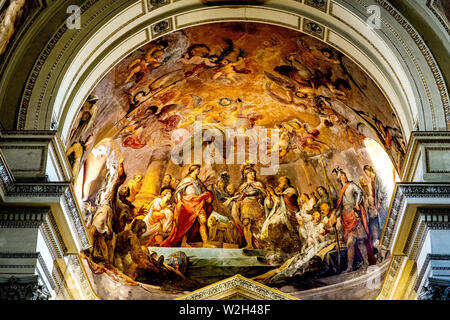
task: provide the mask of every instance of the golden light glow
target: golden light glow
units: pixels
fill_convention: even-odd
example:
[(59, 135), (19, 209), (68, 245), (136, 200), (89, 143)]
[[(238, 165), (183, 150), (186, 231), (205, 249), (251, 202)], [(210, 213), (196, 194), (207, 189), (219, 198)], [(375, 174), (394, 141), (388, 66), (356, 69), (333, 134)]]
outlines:
[(390, 158), (386, 152), (381, 146), (381, 145), (374, 140), (369, 138), (365, 138), (364, 142), (367, 151), (376, 169), (377, 173), (382, 179), (388, 192), (388, 194), (392, 195), (395, 185), (395, 183), (399, 181), (399, 177), (397, 172)]

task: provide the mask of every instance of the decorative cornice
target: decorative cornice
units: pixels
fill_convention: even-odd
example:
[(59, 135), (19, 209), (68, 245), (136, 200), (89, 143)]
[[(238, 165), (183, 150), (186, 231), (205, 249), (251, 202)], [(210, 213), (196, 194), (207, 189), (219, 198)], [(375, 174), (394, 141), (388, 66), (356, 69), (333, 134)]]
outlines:
[[(419, 34), (409, 22), (401, 15), (399, 11), (392, 6), (388, 1), (382, 0), (376, 0), (378, 4), (391, 14), (391, 15), (408, 33), (422, 53), (426, 60), (430, 69), (432, 72), (435, 79), (437, 85), (440, 91), (441, 99), (445, 112), (445, 121), (447, 125), (447, 129), (450, 129), (450, 113), (449, 96), (445, 82), (438, 66), (431, 52), (426, 44), (422, 38)], [(433, 109), (433, 105), (430, 96), (429, 88), (426, 86), (428, 91), (427, 93), (430, 99), (430, 105)], [(389, 24), (385, 23), (387, 27), (394, 31)], [(418, 72), (422, 73), (419, 69)], [(432, 117), (435, 117), (434, 113)], [(357, 1), (361, 2), (360, 0)]]
[(7, 193), (13, 188), (14, 184), (14, 179), (9, 169), (6, 164), (6, 161), (3, 154), (0, 149), (0, 188), (3, 193)]
[(450, 259), (450, 255), (434, 254), (427, 254), (427, 255), (421, 269), (416, 281), (414, 288), (416, 292), (418, 291), (423, 281), (426, 272), (429, 268), (431, 261), (449, 261)]
[(196, 291), (185, 296), (177, 298), (181, 300), (206, 300), (222, 294), (226, 294), (231, 291), (238, 290), (252, 294), (266, 300), (295, 300), (295, 298), (268, 287), (245, 278), (239, 275), (230, 278)]
[[(45, 276), (49, 283), (51, 288), (54, 290), (55, 288), (55, 284), (52, 278), (48, 268), (41, 254), (39, 254), (37, 260), (38, 258), (38, 263), (39, 265), (42, 269), (45, 275)], [(39, 268), (38, 271), (39, 273)], [(41, 277), (42, 279), (42, 274)]]
[(398, 219), (407, 198), (450, 198), (450, 184), (430, 183), (401, 183), (396, 185), (385, 227), (382, 236), (381, 242), (384, 248), (389, 248), (392, 242), (393, 233), (396, 227), (398, 227)]
[(418, 212), (422, 217), (424, 222), (427, 226), (428, 229), (433, 230), (443, 230), (447, 229), (450, 230), (450, 208), (418, 208)]
[(59, 197), (63, 195), (70, 186), (70, 182), (63, 182), (59, 183), (16, 183), (12, 186), (8, 192), (8, 196), (19, 197)]
[(50, 208), (35, 208), (5, 207), (0, 207), (0, 228), (38, 228), (45, 220), (47, 215), (50, 211)]
[(318, 38), (322, 40), (324, 40), (325, 37), (326, 27), (309, 19), (304, 18), (303, 20), (302, 31), (310, 35)]
[(147, 0), (148, 4), (148, 10), (150, 11), (155, 10), (166, 5), (170, 4), (170, 0)]
[[(5, 198), (58, 198), (58, 203), (62, 203), (63, 208), (67, 214), (68, 218), (68, 222), (76, 232), (76, 234), (81, 245), (81, 251), (91, 247), (91, 243), (87, 233), (83, 218), (77, 204), (70, 182), (50, 183), (16, 183), (7, 167), (1, 152), (0, 153), (0, 187), (2, 190)], [(48, 236), (48, 245), (56, 239), (61, 243), (63, 252), (67, 251), (63, 241), (53, 217), (51, 214), (47, 214), (48, 219), (47, 223), (41, 226), (37, 221), (22, 221), (20, 217), (13, 221), (10, 219), (6, 220), (6, 215), (0, 214), (0, 226), (2, 221), (7, 221), (2, 224), (9, 224), (9, 227), (22, 225), (32, 227), (41, 227), (44, 234)], [(20, 213), (20, 207), (14, 208), (9, 207), (3, 210), (13, 210), (12, 212)], [(61, 250), (56, 250), (60, 255)], [(55, 244), (50, 246), (55, 248)]]

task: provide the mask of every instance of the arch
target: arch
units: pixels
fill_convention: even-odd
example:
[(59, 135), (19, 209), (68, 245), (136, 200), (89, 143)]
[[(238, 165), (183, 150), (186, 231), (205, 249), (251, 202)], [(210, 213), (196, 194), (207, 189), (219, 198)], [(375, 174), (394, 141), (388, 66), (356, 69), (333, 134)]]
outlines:
[[(271, 1), (262, 5), (216, 6), (204, 6), (200, 0), (172, 1), (162, 1), (158, 7), (152, 7), (150, 1), (140, 0), (121, 2), (110, 0), (86, 1), (81, 8), (81, 29), (69, 29), (63, 24), (46, 45), (29, 76), (20, 105), (16, 128), (20, 130), (39, 130), (52, 128), (52, 123), (57, 123), (62, 140), (66, 141), (72, 122), (82, 103), (98, 82), (122, 59), (136, 49), (166, 33), (182, 29), (189, 26), (222, 21), (243, 21), (262, 22), (282, 26), (309, 34), (340, 50), (361, 67), (378, 85), (387, 98), (398, 117), (406, 137), (415, 129), (424, 130), (447, 130), (450, 126), (450, 115), (448, 103), (448, 92), (439, 69), (427, 46), (407, 21), (391, 6), (384, 0), (328, 0), (325, 8), (317, 8), (298, 1)], [(366, 28), (367, 6), (375, 4), (381, 7), (381, 30)], [(15, 66), (11, 65), (3, 80), (7, 81), (14, 75), (10, 72)], [(0, 95), (5, 94), (5, 86), (1, 86)]]

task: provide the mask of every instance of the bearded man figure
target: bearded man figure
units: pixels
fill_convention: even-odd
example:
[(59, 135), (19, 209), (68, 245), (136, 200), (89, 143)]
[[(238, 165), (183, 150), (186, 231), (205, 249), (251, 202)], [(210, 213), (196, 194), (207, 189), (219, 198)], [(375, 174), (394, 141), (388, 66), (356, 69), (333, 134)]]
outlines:
[(177, 246), (181, 243), (181, 247), (191, 247), (187, 242), (189, 237), (193, 237), (199, 232), (203, 243), (203, 247), (211, 247), (208, 240), (207, 225), (207, 220), (213, 209), (212, 205), (213, 195), (204, 185), (198, 177), (200, 170), (200, 165), (192, 165), (189, 169), (187, 176), (180, 182), (175, 192), (175, 196), (177, 201), (174, 214), (174, 222), (172, 231), (166, 240), (161, 243), (161, 247), (173, 247)]
[(373, 251), (369, 238), (369, 231), (367, 214), (363, 205), (364, 195), (363, 191), (358, 185), (353, 182), (348, 180), (347, 176), (342, 169), (334, 170), (336, 171), (342, 186), (337, 202), (337, 208), (336, 215), (341, 217), (344, 240), (345, 240), (347, 247), (347, 269), (343, 272), (351, 272), (353, 268), (355, 249), (357, 245), (363, 259), (363, 268), (367, 268), (369, 264), (369, 255), (372, 261), (373, 259)]

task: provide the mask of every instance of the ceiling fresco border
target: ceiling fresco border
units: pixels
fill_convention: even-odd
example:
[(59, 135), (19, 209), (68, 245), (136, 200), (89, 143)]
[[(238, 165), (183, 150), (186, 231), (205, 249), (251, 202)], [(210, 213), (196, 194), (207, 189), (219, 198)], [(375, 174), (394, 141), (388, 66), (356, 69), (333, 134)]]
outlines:
[[(52, 47), (51, 43), (55, 44), (55, 39), (52, 39), (43, 54), (38, 62), (35, 67), (35, 70), (30, 77), (29, 83), (27, 87), (26, 91), (24, 95), (24, 103), (21, 107), (21, 112), (18, 121), (18, 129), (24, 129), (25, 123), (25, 118), (27, 111), (27, 96), (30, 97), (34, 85), (33, 83), (33, 79), (36, 80), (38, 72), (36, 72), (43, 64), (46, 59), (46, 55), (49, 53), (48, 49)], [(439, 69), (434, 69), (435, 79), (441, 78)], [(441, 96), (446, 96), (446, 89), (442, 82), (440, 89), (445, 92), (441, 92)], [(65, 32), (60, 29), (57, 33), (60, 37)], [(428, 48), (424, 47), (419, 48), (423, 51), (428, 51)], [(91, 1), (88, 3), (92, 4), (97, 1)], [(411, 28), (410, 34), (414, 32)], [(35, 128), (37, 126), (35, 122)], [(438, 73), (438, 76), (435, 75)], [(445, 115), (448, 116), (448, 113)], [(318, 11), (320, 10), (315, 10)]]
[(85, 299), (90, 300), (101, 300), (96, 294), (88, 277), (82, 262), (80, 259), (79, 255), (70, 255), (69, 257), (68, 266), (77, 276), (80, 282), (80, 286)]
[(402, 268), (406, 260), (406, 256), (393, 256), (386, 275), (381, 286), (381, 291), (376, 300), (390, 300), (392, 296), (392, 288), (395, 288), (395, 284), (399, 279), (399, 272)]

